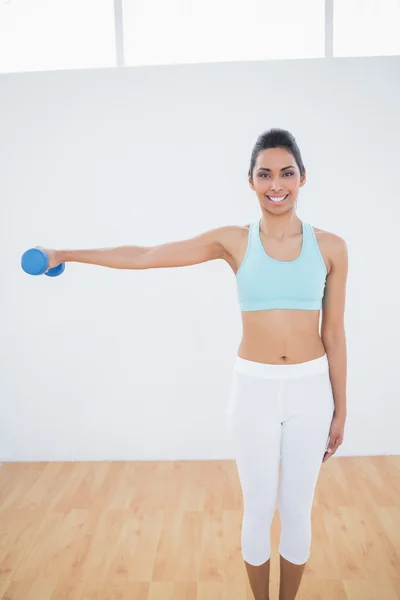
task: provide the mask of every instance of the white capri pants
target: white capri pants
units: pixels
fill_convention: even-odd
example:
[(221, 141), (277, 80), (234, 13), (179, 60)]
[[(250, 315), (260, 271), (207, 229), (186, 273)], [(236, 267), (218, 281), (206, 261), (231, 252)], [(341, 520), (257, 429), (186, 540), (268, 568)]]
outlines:
[[(275, 510), (279, 483), (278, 505), (281, 525), (279, 552), (285, 559), (295, 564), (303, 564), (309, 559), (311, 544), (311, 514), (314, 492), (325, 452), (328, 446), (330, 425), (334, 414), (334, 400), (329, 374), (328, 358), (325, 354), (319, 358), (298, 364), (268, 364), (251, 361), (236, 357), (231, 395), (227, 411), (228, 423), (232, 438), (244, 505), (241, 540), (243, 559), (251, 565), (259, 566), (268, 560), (271, 554), (270, 529)], [(281, 476), (279, 481), (280, 460), (281, 464)]]

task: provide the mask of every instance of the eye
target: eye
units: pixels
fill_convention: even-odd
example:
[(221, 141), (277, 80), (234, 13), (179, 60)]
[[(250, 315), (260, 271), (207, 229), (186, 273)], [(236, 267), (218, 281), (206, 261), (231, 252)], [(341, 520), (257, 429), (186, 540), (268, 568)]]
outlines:
[[(287, 172), (283, 174), (285, 175), (283, 176), (288, 175), (294, 175), (294, 173), (292, 172)], [(260, 176), (261, 177), (268, 175), (269, 177), (269, 174), (267, 173), (261, 173)]]

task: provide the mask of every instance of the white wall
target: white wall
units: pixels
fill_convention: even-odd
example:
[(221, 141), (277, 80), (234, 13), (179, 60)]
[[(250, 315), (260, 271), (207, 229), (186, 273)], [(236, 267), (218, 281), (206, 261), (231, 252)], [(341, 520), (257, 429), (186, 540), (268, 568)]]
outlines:
[(0, 76), (0, 283), (0, 461), (224, 459), (233, 457), (225, 416), (233, 368), (242, 330), (234, 274), (224, 261), (216, 261), (183, 268), (126, 271), (69, 262), (61, 278), (29, 277), (20, 268), (20, 256), (28, 247), (85, 248), (130, 244), (149, 245), (190, 237), (223, 224), (244, 224), (261, 216), (258, 200), (246, 182), (251, 150), (259, 134), (273, 126), (291, 130), (299, 143), (309, 178), (298, 199), (299, 217), (346, 238), (349, 249), (346, 325), (348, 349), (348, 413), (344, 442), (335, 456), (399, 454), (399, 361), (398, 264), (400, 129), (400, 57), (235, 63), (14, 74)]

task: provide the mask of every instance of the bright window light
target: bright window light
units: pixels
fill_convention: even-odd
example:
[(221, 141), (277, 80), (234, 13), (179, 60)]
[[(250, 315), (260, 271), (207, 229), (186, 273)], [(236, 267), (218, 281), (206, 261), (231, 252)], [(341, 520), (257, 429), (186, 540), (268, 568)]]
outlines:
[(114, 11), (114, 0), (0, 0), (0, 73), (70, 69), (116, 67)]
[(143, 65), (284, 59), (319, 58), (324, 56), (325, 48), (324, 0), (229, 0), (122, 0), (124, 28), (125, 65)]
[(400, 0), (334, 0), (334, 32), (333, 43), (334, 47), (333, 54), (337, 57), (350, 57), (396, 55), (400, 55)]

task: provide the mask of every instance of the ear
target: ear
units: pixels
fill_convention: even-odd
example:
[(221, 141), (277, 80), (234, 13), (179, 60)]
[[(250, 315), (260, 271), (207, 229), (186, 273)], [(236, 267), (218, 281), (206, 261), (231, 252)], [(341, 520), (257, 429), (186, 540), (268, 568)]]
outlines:
[(248, 175), (248, 180), (250, 188), (254, 191), (255, 191), (255, 188), (250, 175)]
[(301, 187), (305, 185), (307, 177), (306, 174), (306, 172), (304, 172), (304, 175), (300, 178), (300, 182), (299, 187)]

